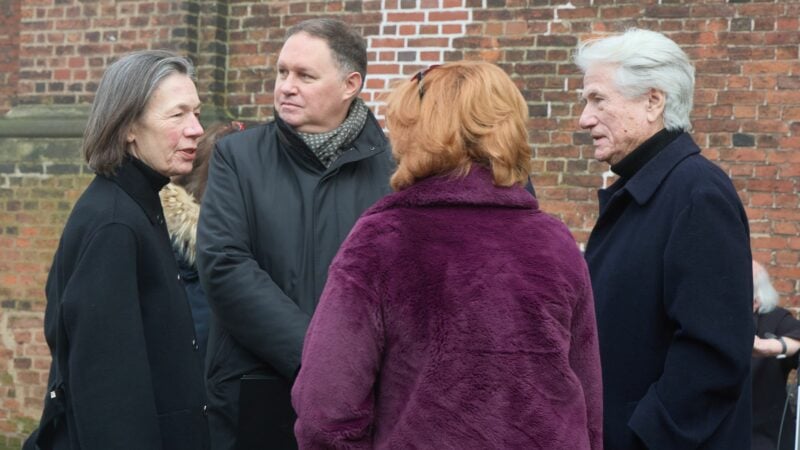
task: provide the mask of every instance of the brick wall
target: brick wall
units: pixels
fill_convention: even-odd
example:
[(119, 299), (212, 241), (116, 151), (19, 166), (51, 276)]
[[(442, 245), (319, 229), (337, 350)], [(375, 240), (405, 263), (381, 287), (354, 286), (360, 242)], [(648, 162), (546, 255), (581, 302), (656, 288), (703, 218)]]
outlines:
[(274, 65), (287, 27), (306, 18), (329, 15), (342, 18), (357, 27), (369, 41), (370, 69), (363, 97), (381, 115), (380, 96), (397, 77), (406, 77), (429, 64), (462, 59), (482, 59), (495, 62), (511, 75), (529, 103), (531, 143), (534, 153), (534, 180), (543, 209), (564, 219), (579, 242), (584, 243), (596, 218), (596, 189), (602, 185), (607, 167), (592, 160), (591, 139), (577, 127), (580, 76), (570, 61), (570, 54), (580, 39), (637, 26), (664, 32), (684, 47), (698, 68), (693, 134), (707, 156), (730, 174), (748, 211), (755, 258), (766, 263), (785, 304), (800, 307), (800, 87), (800, 1), (732, 1), (530, 0), (203, 1), (11, 0), (0, 5), (4, 18), (0, 18), (0, 113), (12, 110), (0, 122), (0, 438), (0, 447), (18, 448), (19, 439), (35, 424), (41, 405), (47, 358), (41, 335), (43, 284), (60, 229), (72, 203), (88, 180), (77, 153), (80, 130), (61, 138), (20, 137), (6, 124), (21, 116), (42, 116), (41, 110), (87, 106), (104, 67), (118, 55), (139, 48), (170, 48), (193, 57), (199, 69), (199, 90), (211, 117), (225, 116), (253, 122), (271, 117)]
[(0, 4), (0, 115), (5, 113), (12, 107), (12, 99), (18, 77), (19, 48), (20, 0), (6, 0)]
[(45, 104), (70, 105), (90, 102), (98, 81), (111, 58), (129, 51), (150, 48), (163, 48), (190, 53), (187, 37), (189, 25), (193, 17), (189, 6), (197, 2), (167, 1), (158, 2), (146, 1), (119, 1), (99, 0), (90, 2), (54, 0), (30, 1), (22, 1), (19, 62), (20, 68), (17, 95), (20, 104)]
[(77, 159), (78, 138), (51, 140), (0, 136), (0, 449), (20, 449), (20, 438), (34, 427), (41, 409), (50, 358), (43, 336), (42, 321), (44, 308), (43, 295), (47, 272), (64, 223), (73, 204), (91, 178)]
[[(56, 176), (34, 171), (33, 167), (18, 164), (15, 172), (3, 174), (1, 178), (0, 199), (0, 283), (0, 449), (20, 449), (19, 437), (29, 432), (35, 425), (41, 410), (50, 358), (43, 334), (43, 289), (53, 252), (57, 245), (62, 227), (73, 204), (89, 180), (90, 176)], [(0, 163), (0, 169), (9, 170), (5, 164)]]

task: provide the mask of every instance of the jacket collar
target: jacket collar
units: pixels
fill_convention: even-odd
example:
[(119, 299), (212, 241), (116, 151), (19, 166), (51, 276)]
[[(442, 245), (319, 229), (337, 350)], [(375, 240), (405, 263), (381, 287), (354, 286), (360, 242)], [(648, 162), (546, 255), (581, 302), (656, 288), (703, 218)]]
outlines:
[(368, 158), (385, 150), (387, 146), (387, 141), (386, 137), (372, 112), (368, 110), (368, 115), (361, 133), (351, 145), (350, 149), (344, 152), (330, 167), (339, 167), (348, 163)]
[(639, 170), (643, 167), (675, 139), (684, 132), (680, 130), (669, 131), (665, 128), (663, 128), (648, 139), (632, 152), (616, 164), (611, 166), (610, 170), (624, 178), (630, 178)]
[(129, 195), (144, 211), (152, 223), (164, 223), (162, 210), (158, 194), (159, 190), (169, 182), (169, 178), (163, 176), (158, 173), (137, 159), (131, 157), (127, 157), (121, 166), (117, 169), (115, 174), (108, 177)]
[(333, 172), (343, 165), (348, 163), (366, 159), (385, 150), (386, 144), (386, 138), (372, 112), (368, 110), (368, 117), (360, 134), (347, 150), (341, 154), (339, 158), (335, 160), (327, 170), (314, 154), (290, 126), (283, 121), (275, 111), (274, 116), (279, 142), (292, 151), (292, 156), (294, 156), (308, 167), (312, 167), (322, 172)]
[(646, 204), (675, 166), (688, 156), (700, 153), (699, 148), (688, 133), (684, 132), (676, 138), (642, 167), (629, 179), (620, 179), (606, 190), (600, 190), (601, 203), (605, 203), (610, 197), (618, 191), (627, 191), (636, 202), (641, 205)]
[(370, 214), (397, 207), (436, 206), (470, 206), (499, 207), (525, 209), (538, 209), (538, 202), (523, 186), (499, 187), (494, 185), (492, 175), (489, 169), (480, 165), (473, 164), (467, 176), (459, 176), (454, 174), (434, 176), (418, 181), (404, 190), (388, 195), (371, 208)]

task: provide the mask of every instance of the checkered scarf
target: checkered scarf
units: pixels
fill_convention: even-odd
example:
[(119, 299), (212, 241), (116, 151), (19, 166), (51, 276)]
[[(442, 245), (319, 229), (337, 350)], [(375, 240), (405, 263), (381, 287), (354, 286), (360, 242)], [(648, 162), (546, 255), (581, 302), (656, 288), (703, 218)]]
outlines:
[(363, 128), (368, 115), (368, 108), (361, 98), (356, 97), (351, 105), (346, 118), (341, 125), (330, 131), (322, 133), (297, 133), (300, 137), (318, 158), (323, 165), (327, 168), (337, 159), (358, 136)]

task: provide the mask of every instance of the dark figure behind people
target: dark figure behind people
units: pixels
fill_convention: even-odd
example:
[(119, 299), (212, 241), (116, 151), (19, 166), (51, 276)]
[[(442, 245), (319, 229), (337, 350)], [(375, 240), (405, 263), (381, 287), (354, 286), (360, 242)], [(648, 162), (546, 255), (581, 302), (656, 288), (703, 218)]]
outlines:
[[(791, 312), (778, 306), (779, 296), (771, 283), (766, 269), (757, 262), (753, 260), (753, 280), (754, 286), (753, 311), (756, 330), (754, 341), (752, 366), (753, 402), (752, 450), (789, 450), (795, 448), (795, 414), (792, 407), (787, 404), (787, 381), (790, 372), (798, 367), (798, 349), (800, 349), (800, 323)], [(792, 384), (791, 388), (796, 388), (796, 384)]]
[(76, 203), (64, 229), (46, 285), (45, 335), (53, 357), (41, 425), (26, 443), (24, 449), (104, 450), (108, 449), (153, 450), (196, 450), (209, 448), (202, 366), (189, 307), (172, 251), (158, 194), (170, 177), (189, 173), (203, 128), (198, 121), (200, 103), (193, 79), (195, 70), (187, 59), (165, 51), (144, 51), (124, 56), (107, 69), (98, 87), (85, 132), (83, 150), (89, 167), (98, 173)]
[(245, 126), (240, 122), (220, 122), (210, 125), (199, 141), (192, 171), (188, 174), (176, 176), (160, 192), (161, 201), (181, 279), (184, 285), (191, 309), (200, 353), (205, 361), (210, 319), (210, 307), (204, 291), (200, 283), (196, 263), (196, 237), (200, 206), (207, 182), (209, 162), (217, 140), (233, 132), (242, 130)]

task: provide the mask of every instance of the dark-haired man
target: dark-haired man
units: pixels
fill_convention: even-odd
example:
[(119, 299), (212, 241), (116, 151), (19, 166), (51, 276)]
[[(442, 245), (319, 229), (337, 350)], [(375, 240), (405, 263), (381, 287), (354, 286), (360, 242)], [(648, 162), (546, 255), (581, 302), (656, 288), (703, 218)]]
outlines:
[(274, 90), (275, 119), (268, 124), (243, 131), (219, 141), (213, 160), (198, 229), (198, 260), (200, 276), (215, 315), (208, 348), (207, 375), (212, 443), (214, 450), (240, 448), (294, 448), (293, 417), (290, 401), (290, 387), (298, 370), (305, 331), (326, 280), (328, 267), (338, 248), (361, 213), (389, 191), (388, 180), (393, 167), (388, 142), (372, 113), (358, 96), (366, 75), (367, 57), (365, 40), (343, 22), (331, 19), (311, 19), (291, 27), (277, 61), (277, 77)]

